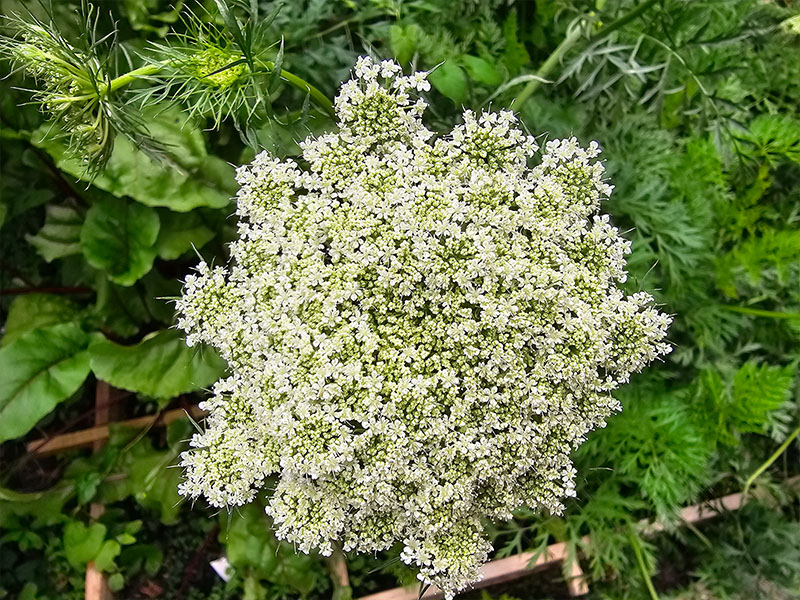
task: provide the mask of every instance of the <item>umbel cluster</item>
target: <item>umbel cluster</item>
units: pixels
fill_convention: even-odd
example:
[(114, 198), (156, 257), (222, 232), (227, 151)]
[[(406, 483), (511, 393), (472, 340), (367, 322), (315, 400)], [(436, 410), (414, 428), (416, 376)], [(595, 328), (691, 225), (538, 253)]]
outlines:
[(268, 510), (278, 535), (302, 550), (376, 552), (401, 543), (403, 562), (418, 567), (420, 580), (440, 586), (449, 596), (476, 580), (491, 547), (482, 530), (485, 519), (507, 519), (519, 505), (559, 513), (564, 498), (575, 494), (571, 452), (620, 407), (610, 393), (653, 359), (670, 351), (665, 339), (670, 317), (657, 311), (647, 292), (626, 296), (621, 290), (629, 244), (598, 210), (612, 188), (604, 182), (597, 143), (582, 149), (575, 139), (549, 141), (531, 168), (538, 144), (521, 131), (512, 112), (463, 113), (463, 123), (438, 138), (421, 121), (427, 104), (415, 94), (430, 89), (424, 72), (404, 77), (398, 64), (361, 58), (335, 102), (339, 130), (301, 143), (306, 169), (263, 153), (238, 170), (238, 233), (228, 266), (201, 265), (187, 279), (178, 307), (189, 344), (211, 343), (229, 363), (230, 375), (215, 385), (205, 432), (197, 434), (182, 458), (187, 475), (180, 492), (221, 507), (251, 502), (270, 477)]

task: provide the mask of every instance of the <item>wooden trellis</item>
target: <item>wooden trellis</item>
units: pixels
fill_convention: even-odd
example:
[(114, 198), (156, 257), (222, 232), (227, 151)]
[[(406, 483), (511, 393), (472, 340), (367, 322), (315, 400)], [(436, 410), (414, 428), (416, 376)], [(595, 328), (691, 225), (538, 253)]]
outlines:
[[(155, 426), (165, 426), (174, 421), (189, 415), (193, 418), (201, 418), (206, 413), (196, 406), (192, 406), (188, 410), (177, 409), (154, 415), (119, 421), (114, 420), (118, 407), (116, 400), (120, 392), (104, 382), (98, 381), (96, 389), (94, 420), (94, 427), (32, 441), (27, 444), (27, 451), (31, 454), (40, 456), (53, 454), (68, 450), (92, 447), (95, 452), (102, 448), (109, 436), (111, 424), (140, 429)], [(85, 600), (110, 600), (114, 597), (103, 573), (96, 569), (93, 563), (89, 563), (86, 570), (85, 581)], [(105, 507), (99, 503), (91, 503), (90, 508), (90, 518), (97, 519), (103, 514)]]
[[(115, 391), (106, 382), (98, 381), (96, 389), (95, 412), (94, 416), (95, 428), (103, 428), (107, 431), (112, 414), (118, 407), (114, 406), (112, 401), (115, 395)], [(110, 600), (112, 595), (107, 579), (102, 572), (95, 568), (94, 562), (87, 564), (85, 579), (85, 600)], [(99, 503), (91, 503), (90, 508), (90, 515), (91, 519), (98, 519), (103, 513), (106, 507)], [(101, 449), (104, 444), (108, 434), (104, 438), (93, 440), (92, 444), (95, 452)]]
[[(30, 442), (27, 447), (30, 454), (45, 455), (78, 448), (91, 447), (97, 450), (102, 447), (109, 435), (109, 424), (112, 420), (112, 399), (116, 391), (105, 383), (99, 381), (96, 396), (95, 427)], [(483, 578), (472, 587), (478, 589), (521, 578), (539, 570), (564, 562), (569, 556), (567, 545), (563, 542), (549, 545), (544, 552), (538, 553), (527, 552), (488, 562), (482, 568)], [(735, 493), (683, 508), (679, 517), (683, 523), (692, 524), (712, 518), (724, 511), (737, 511), (748, 499), (743, 493)], [(164, 426), (189, 414), (193, 418), (201, 418), (205, 413), (196, 406), (192, 406), (188, 410), (176, 409), (157, 415), (120, 421), (115, 424), (134, 428)], [(87, 567), (85, 600), (110, 600), (112, 595), (102, 574), (90, 563)], [(576, 558), (572, 562), (566, 583), (570, 596), (577, 597), (587, 594), (589, 590), (587, 578), (581, 569), (580, 562)], [(359, 600), (418, 600), (420, 591), (415, 587), (407, 588), (398, 587), (363, 597)], [(641, 532), (646, 535), (652, 535), (666, 529), (662, 523), (643, 520), (638, 525)], [(432, 587), (421, 597), (427, 600), (437, 600), (443, 597), (442, 591)], [(90, 510), (92, 518), (97, 518), (102, 514), (103, 505), (92, 504)], [(800, 476), (789, 479), (786, 484), (795, 487), (800, 486)], [(591, 538), (585, 537), (582, 542), (589, 542)]]
[[(109, 437), (109, 425), (104, 423), (99, 425), (97, 421), (94, 427), (73, 432), (66, 433), (27, 443), (27, 449), (29, 453), (40, 455), (47, 455), (69, 450), (93, 446), (98, 443), (102, 444)], [(195, 405), (187, 409), (175, 409), (153, 416), (146, 416), (117, 422), (114, 424), (132, 428), (144, 428), (152, 426), (165, 426), (176, 420), (186, 417), (187, 413), (193, 418), (200, 418), (206, 414)]]
[[(555, 543), (539, 554), (531, 552), (523, 553), (506, 558), (488, 562), (482, 567), (483, 579), (474, 584), (473, 588), (478, 589), (524, 577), (534, 572), (565, 561), (568, 557), (568, 550), (565, 543)], [(686, 507), (680, 511), (680, 522), (688, 524), (695, 523), (715, 517), (724, 511), (735, 511), (742, 507), (747, 499), (743, 493), (736, 493)], [(587, 579), (580, 568), (579, 560), (572, 560), (571, 570), (566, 582), (570, 596), (579, 597), (589, 592)], [(360, 600), (417, 600), (420, 594), (416, 588), (404, 588), (400, 587), (362, 597)], [(643, 520), (638, 523), (639, 531), (645, 535), (651, 535), (662, 531), (666, 528), (663, 523)], [(431, 588), (421, 597), (426, 600), (437, 600), (444, 597), (442, 592), (436, 588)], [(786, 484), (794, 486), (800, 484), (800, 476), (789, 480)], [(582, 542), (586, 543), (590, 541), (590, 536), (582, 538)]]

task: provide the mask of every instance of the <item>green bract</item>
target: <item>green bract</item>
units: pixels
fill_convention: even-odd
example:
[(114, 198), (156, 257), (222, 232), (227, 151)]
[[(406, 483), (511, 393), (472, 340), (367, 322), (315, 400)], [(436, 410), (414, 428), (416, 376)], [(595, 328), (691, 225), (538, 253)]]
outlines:
[(111, 110), (106, 100), (108, 78), (101, 60), (92, 50), (83, 50), (74, 46), (61, 35), (53, 25), (31, 18), (30, 22), (17, 18), (10, 18), (10, 22), (18, 31), (20, 40), (0, 37), (0, 55), (6, 55), (29, 76), (37, 80), (40, 84), (33, 97), (41, 104), (41, 108), (63, 127), (71, 150), (85, 164), (91, 162), (101, 165), (107, 161), (110, 155), (114, 139)]
[(340, 131), (301, 143), (308, 170), (263, 154), (238, 171), (239, 240), (232, 244), (229, 267), (198, 266), (199, 275), (190, 275), (178, 306), (188, 343), (208, 342), (220, 350), (232, 373), (216, 385), (206, 432), (196, 435), (182, 462), (188, 473), (180, 492), (220, 506), (249, 503), (270, 474), (278, 476), (268, 508), (279, 536), (305, 550), (329, 554), (335, 545), (370, 553), (402, 543), (402, 560), (420, 568), (420, 580), (438, 585), (450, 596), (476, 579), (491, 546), (483, 534), (484, 518), (508, 518), (518, 505), (559, 513), (563, 497), (575, 494), (570, 453), (619, 406), (610, 394), (634, 372), (671, 348), (663, 341), (671, 318), (653, 309), (651, 297), (643, 291), (627, 297), (619, 290), (629, 245), (597, 210), (612, 188), (603, 182), (596, 142), (582, 150), (574, 139), (549, 141), (536, 167), (527, 166), (538, 146), (518, 129), (512, 112), (463, 114), (464, 123), (437, 140), (421, 121), (426, 104), (410, 95), (429, 88), (425, 72), (403, 78), (396, 63), (361, 59), (335, 102)]

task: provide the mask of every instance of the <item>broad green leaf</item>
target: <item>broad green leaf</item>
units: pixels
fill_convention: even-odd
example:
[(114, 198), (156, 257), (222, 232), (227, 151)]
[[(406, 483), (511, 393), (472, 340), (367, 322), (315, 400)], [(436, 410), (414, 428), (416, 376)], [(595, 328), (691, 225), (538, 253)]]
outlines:
[(400, 64), (404, 64), (410, 61), (417, 48), (420, 35), (420, 29), (418, 25), (414, 24), (405, 25), (395, 24), (390, 27), (390, 41), (392, 53)]
[[(158, 515), (162, 523), (171, 524), (179, 521), (182, 499), (177, 490), (183, 475), (181, 470), (172, 468), (179, 460), (179, 455), (186, 447), (185, 440), (190, 436), (192, 431), (188, 419), (172, 422), (167, 429), (167, 439), (168, 447), (164, 450), (154, 448), (150, 439), (146, 436), (136, 439), (140, 431), (119, 425), (111, 425), (109, 444), (113, 446), (109, 454), (114, 457), (114, 470), (126, 476), (118, 479), (104, 481), (98, 491), (97, 501), (107, 504), (111, 504), (132, 496), (143, 507)], [(137, 530), (130, 523), (124, 534), (115, 537), (121, 544), (130, 539)], [(119, 453), (122, 446), (126, 448), (125, 452)]]
[(102, 474), (95, 471), (88, 471), (75, 478), (74, 484), (78, 503), (82, 505), (88, 504), (95, 496), (98, 488), (103, 478)]
[(23, 587), (17, 598), (19, 600), (36, 600), (39, 598), (38, 593), (38, 586), (31, 582), (27, 582)]
[(464, 67), (471, 78), (476, 81), (487, 86), (496, 86), (501, 83), (502, 77), (493, 64), (481, 58), (470, 55), (462, 55), (461, 60)]
[(226, 549), (226, 555), (231, 565), (240, 569), (251, 567), (265, 571), (271, 571), (277, 562), (276, 549), (278, 543), (271, 531), (269, 521), (262, 508), (254, 504), (250, 504), (242, 507), (230, 515), (229, 522), (225, 537)]
[(0, 342), (0, 346), (6, 346), (27, 332), (39, 328), (55, 324), (68, 322), (78, 319), (80, 307), (65, 297), (53, 294), (27, 294), (16, 297), (11, 303), (5, 325), (5, 334)]
[(188, 116), (174, 106), (166, 105), (145, 108), (145, 116), (149, 119), (147, 125), (150, 135), (166, 147), (170, 159), (189, 172), (193, 172), (204, 165), (208, 156), (202, 132)]
[(25, 552), (31, 550), (41, 549), (44, 545), (44, 542), (42, 538), (34, 532), (26, 529), (14, 528), (8, 533), (2, 536), (2, 541), (7, 542), (11, 541), (15, 543), (21, 551)]
[(89, 373), (89, 356), (87, 350), (90, 336), (74, 323), (65, 323), (30, 331), (0, 350), (0, 442), (24, 435), (42, 418), (51, 412), (56, 405), (75, 393)]
[(448, 98), (452, 100), (457, 104), (461, 104), (466, 100), (467, 92), (467, 78), (463, 69), (451, 61), (446, 61), (430, 73), (428, 78), (431, 84), (441, 93)]
[(255, 148), (266, 150), (274, 155), (283, 157), (300, 155), (303, 151), (299, 148), (297, 131), (301, 130), (311, 135), (321, 134), (329, 129), (331, 125), (330, 119), (315, 113), (309, 113), (301, 116), (294, 120), (287, 123), (282, 123), (275, 120), (269, 120), (255, 128), (247, 128), (248, 147), (241, 156), (241, 163), (250, 162), (255, 155)]
[(163, 552), (159, 547), (153, 544), (148, 544), (139, 543), (124, 548), (118, 562), (120, 568), (126, 572), (139, 572), (143, 568), (146, 573), (153, 576), (160, 570), (163, 563)]
[(253, 574), (259, 578), (275, 583), (287, 585), (303, 596), (307, 595), (319, 584), (324, 572), (316, 568), (316, 561), (311, 556), (295, 553), (290, 545), (278, 543), (272, 531), (270, 522), (262, 507), (254, 502), (238, 509), (230, 515), (227, 530), (223, 534), (226, 547), (226, 554), (232, 566), (239, 572)]
[(125, 584), (125, 580), (123, 574), (119, 572), (111, 574), (108, 578), (108, 585), (110, 590), (116, 592), (122, 590)]
[[(179, 519), (183, 499), (177, 492), (178, 486), (183, 478), (182, 470), (173, 468), (178, 460), (179, 451), (175, 450), (160, 451), (148, 448), (146, 452), (135, 456), (129, 467), (124, 470), (130, 479), (134, 497), (139, 504), (145, 508), (155, 511), (164, 525), (175, 524)], [(180, 444), (178, 448), (183, 449), (184, 445)]]
[(35, 247), (38, 252), (48, 263), (55, 259), (80, 253), (80, 233), (83, 220), (79, 212), (73, 207), (66, 205), (47, 205), (46, 210), (45, 224), (36, 235), (27, 235), (26, 239)]
[(166, 211), (160, 212), (161, 227), (156, 243), (158, 255), (165, 260), (174, 260), (193, 247), (199, 249), (214, 237), (214, 231), (204, 224), (196, 212), (185, 214)]
[(140, 520), (134, 520), (126, 523), (124, 525), (123, 533), (117, 536), (117, 540), (123, 545), (131, 544), (135, 542), (134, 534), (138, 533), (142, 528), (143, 522)]
[(181, 295), (181, 282), (175, 278), (165, 277), (156, 270), (152, 270), (138, 283), (143, 289), (142, 296), (151, 321), (156, 321), (168, 325), (174, 323), (176, 313), (174, 299)]
[(79, 521), (70, 521), (65, 525), (63, 537), (64, 547), (64, 553), (71, 566), (78, 568), (95, 559), (103, 546), (107, 529), (102, 523), (94, 523), (88, 526)]
[(64, 522), (65, 518), (64, 504), (75, 495), (74, 485), (67, 483), (62, 483), (57, 486), (41, 492), (25, 493), (17, 492), (4, 488), (0, 488), (0, 529), (11, 529), (13, 523), (18, 521), (17, 516), (33, 517), (29, 524), (33, 528), (47, 527)]
[(156, 0), (122, 0), (121, 8), (132, 28), (137, 31), (153, 32), (163, 38), (169, 30), (167, 23), (174, 23), (179, 17), (182, 4), (179, 0), (170, 10), (159, 10), (169, 4)]
[(171, 447), (176, 447), (184, 442), (192, 436), (192, 434), (196, 432), (194, 421), (188, 417), (185, 419), (178, 419), (169, 424), (166, 428), (166, 442)]
[(136, 538), (132, 534), (128, 533), (122, 533), (117, 536), (116, 539), (121, 545), (128, 545), (132, 544), (136, 542)]
[(96, 201), (89, 210), (80, 235), (80, 239), (84, 256), (89, 264), (108, 273), (113, 281), (124, 286), (130, 286), (151, 269), (156, 253), (155, 244), (160, 226), (158, 216), (155, 210), (127, 200), (105, 195)]
[(105, 339), (97, 339), (90, 345), (91, 367), (98, 378), (116, 387), (138, 392), (154, 398), (169, 398), (208, 386), (219, 378), (225, 370), (225, 363), (211, 348), (199, 347), (187, 347), (182, 338), (182, 334), (174, 330), (164, 330), (154, 334), (138, 344), (131, 346), (122, 346)]
[[(17, 130), (0, 127), (0, 136), (2, 147), (2, 164), (0, 180), (0, 226), (4, 223), (2, 214), (5, 210), (5, 224), (9, 223), (18, 216), (37, 206), (53, 201), (55, 194), (51, 187), (50, 175), (28, 144), (26, 134)], [(11, 106), (2, 114), (6, 117), (15, 110), (13, 98), (3, 98), (3, 101), (11, 100)], [(2, 2), (0, 5), (0, 14), (9, 14), (3, 12)]]
[(106, 540), (102, 545), (95, 557), (94, 560), (95, 567), (100, 571), (110, 571), (116, 566), (114, 560), (121, 553), (121, 545), (115, 540)]
[[(200, 206), (220, 208), (227, 206), (236, 188), (233, 168), (220, 158), (208, 155), (199, 128), (176, 110), (157, 109), (144, 115), (151, 134), (166, 146), (173, 164), (157, 162), (136, 147), (126, 138), (120, 136), (116, 139), (113, 153), (107, 165), (90, 183), (119, 197), (129, 196), (140, 203), (150, 206), (162, 206), (178, 212), (186, 212)], [(80, 160), (69, 155), (63, 141), (47, 138), (50, 125), (43, 125), (32, 136), (33, 143), (50, 154), (59, 168), (73, 176), (88, 181), (90, 177)]]
[(98, 318), (105, 327), (121, 337), (129, 337), (135, 335), (139, 330), (140, 324), (150, 321), (150, 317), (145, 301), (138, 286), (130, 287), (122, 287), (109, 280), (105, 273), (98, 272), (96, 287), (96, 304), (91, 310), (92, 314)]

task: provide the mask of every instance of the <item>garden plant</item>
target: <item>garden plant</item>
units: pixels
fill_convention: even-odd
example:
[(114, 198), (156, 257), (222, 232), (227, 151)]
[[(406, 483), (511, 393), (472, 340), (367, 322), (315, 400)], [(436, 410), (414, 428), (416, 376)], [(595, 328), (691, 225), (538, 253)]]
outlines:
[[(800, 354), (800, 12), (789, 0), (316, 1), (0, 1), (0, 312), (0, 598), (345, 599), (406, 585), (415, 597), (435, 585), (448, 597), (561, 598), (578, 565), (591, 598), (800, 598), (800, 522), (797, 365)], [(562, 543), (566, 557), (561, 567), (475, 592), (484, 563)], [(738, 492), (742, 508), (693, 525), (681, 519), (681, 508)]]

